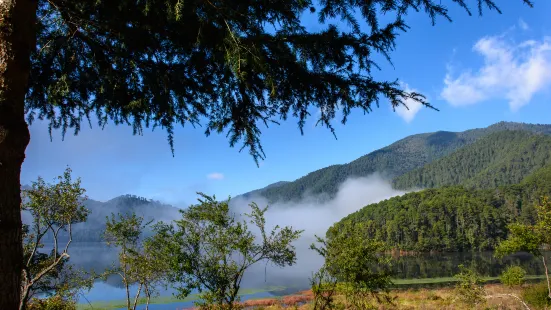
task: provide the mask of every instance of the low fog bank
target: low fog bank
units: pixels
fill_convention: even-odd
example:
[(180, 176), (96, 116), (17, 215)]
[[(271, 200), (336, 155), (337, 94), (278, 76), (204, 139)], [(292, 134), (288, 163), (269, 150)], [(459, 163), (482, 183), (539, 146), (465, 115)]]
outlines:
[(297, 262), (294, 266), (282, 268), (260, 264), (256, 265), (251, 269), (246, 277), (244, 285), (249, 286), (267, 285), (307, 286), (309, 277), (323, 264), (323, 260), (315, 251), (308, 249), (315, 240), (315, 235), (324, 237), (328, 228), (339, 220), (369, 204), (374, 203), (396, 196), (405, 194), (406, 191), (393, 190), (390, 182), (377, 173), (367, 177), (348, 179), (340, 186), (338, 192), (334, 198), (328, 201), (319, 203), (319, 197), (311, 196), (303, 198), (300, 202), (280, 203), (268, 204), (266, 199), (260, 196), (252, 197), (245, 199), (240, 198), (232, 199), (230, 205), (237, 214), (250, 211), (248, 204), (254, 201), (261, 207), (269, 206), (266, 216), (267, 231), (271, 230), (275, 225), (284, 226), (291, 226), (296, 229), (304, 230), (300, 239), (294, 243), (297, 253)]

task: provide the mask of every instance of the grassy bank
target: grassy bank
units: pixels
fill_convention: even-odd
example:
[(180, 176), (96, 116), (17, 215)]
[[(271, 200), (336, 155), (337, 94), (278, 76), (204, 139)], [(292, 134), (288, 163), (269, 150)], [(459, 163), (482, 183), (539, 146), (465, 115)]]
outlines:
[[(451, 277), (443, 277), (439, 278), (411, 279), (394, 279), (392, 294), (395, 298), (396, 305), (387, 309), (471, 309), (454, 303), (453, 286), (458, 279)], [(276, 310), (291, 306), (301, 309), (309, 309), (308, 303), (314, 297), (310, 291), (303, 291), (296, 294), (274, 298), (252, 298), (242, 303), (248, 307)], [(519, 294), (519, 288), (513, 289), (494, 283), (499, 281), (498, 277), (484, 277), (486, 289), (490, 295), (503, 294)], [(97, 310), (110, 310), (126, 307), (124, 299), (104, 302), (94, 302), (90, 304), (78, 304), (78, 310), (92, 309)], [(153, 298), (150, 304), (169, 304), (196, 301), (199, 297), (196, 293), (184, 299), (178, 299), (173, 296), (164, 296)], [(252, 295), (260, 293), (283, 291), (285, 287), (274, 286), (258, 289), (245, 289), (240, 292), (240, 296)], [(522, 305), (514, 298), (501, 296), (487, 299), (489, 304), (493, 303), (492, 299), (502, 302), (510, 303), (511, 308), (499, 308), (503, 309), (517, 309), (514, 305)], [(527, 282), (539, 281), (546, 278), (544, 276), (525, 276)], [(145, 299), (140, 299), (140, 304), (145, 303)]]
[[(410, 288), (414, 287), (423, 288), (438, 286), (448, 286), (458, 281), (455, 277), (442, 277), (438, 278), (434, 278), (412, 279), (393, 279), (394, 288)], [(525, 281), (530, 282), (545, 279), (545, 275), (529, 275), (525, 277)], [(483, 281), (487, 283), (494, 283), (499, 281), (499, 277), (483, 277)]]
[[(523, 287), (509, 287), (499, 284), (486, 284), (484, 287), (485, 295), (482, 302), (476, 305), (466, 304), (460, 301), (457, 294), (454, 290), (453, 286), (431, 289), (423, 288), (419, 289), (415, 288), (392, 290), (390, 293), (393, 301), (389, 304), (382, 304), (372, 303), (378, 305), (373, 309), (386, 310), (467, 310), (473, 309), (478, 310), (500, 309), (501, 310), (523, 310), (527, 309), (521, 300)], [(250, 300), (243, 303), (246, 309), (267, 310), (282, 310), (286, 309), (301, 310), (312, 310), (312, 305), (313, 295), (311, 291), (304, 291), (292, 296), (287, 296), (283, 298), (275, 299)], [(336, 309), (346, 309), (346, 302), (343, 296), (338, 296), (335, 298), (336, 304)], [(539, 309), (545, 309), (530, 306), (532, 310)]]

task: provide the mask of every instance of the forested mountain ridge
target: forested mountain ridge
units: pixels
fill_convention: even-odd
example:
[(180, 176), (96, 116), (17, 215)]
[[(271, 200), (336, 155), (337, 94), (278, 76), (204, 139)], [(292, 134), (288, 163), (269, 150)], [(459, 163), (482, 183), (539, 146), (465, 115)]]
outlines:
[(269, 202), (282, 201), (297, 201), (308, 194), (318, 196), (322, 199), (331, 198), (336, 194), (340, 184), (350, 177), (364, 177), (377, 172), (391, 179), (398, 177), (408, 172), (421, 167), (456, 151), (475, 142), (479, 139), (490, 134), (507, 130), (523, 131), (548, 135), (551, 134), (551, 125), (546, 125), (505, 122), (500, 122), (485, 128), (473, 129), (462, 132), (454, 132), (442, 131), (412, 135), (398, 141), (388, 146), (365, 155), (347, 164), (334, 165), (314, 171), (294, 181), (278, 184), (278, 186), (257, 190), (253, 192), (266, 198)]
[(258, 194), (268, 189), (278, 187), (283, 185), (289, 183), (288, 181), (281, 181), (274, 183), (270, 184), (263, 188), (254, 190), (251, 191), (240, 195), (238, 195), (238, 197), (247, 199), (248, 198), (253, 197)]
[(422, 252), (431, 251), (478, 251), (494, 249), (498, 242), (507, 237), (507, 224), (514, 222), (533, 223), (535, 219), (535, 206), (540, 203), (541, 196), (551, 195), (551, 163), (527, 176), (518, 184), (503, 186), (492, 189), (475, 189), (462, 186), (446, 186), (413, 192), (369, 205), (342, 219), (331, 227), (327, 233), (328, 239), (352, 226), (361, 225), (364, 237), (382, 241), (392, 248), (401, 250)]
[(477, 141), (433, 162), (399, 176), (393, 180), (393, 186), (398, 189), (427, 188), (433, 188), (448, 185), (463, 185), (469, 188), (483, 189), (520, 183), (526, 176), (551, 163), (551, 136), (524, 131), (514, 131), (506, 130), (492, 133), (481, 138)]

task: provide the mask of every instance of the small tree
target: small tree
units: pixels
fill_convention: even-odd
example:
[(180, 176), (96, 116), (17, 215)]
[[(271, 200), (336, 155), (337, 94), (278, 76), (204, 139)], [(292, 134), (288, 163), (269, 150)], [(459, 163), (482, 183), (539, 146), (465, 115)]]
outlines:
[[(107, 217), (107, 222), (104, 237), (109, 245), (119, 247), (119, 266), (107, 271), (106, 274), (116, 274), (120, 276), (126, 291), (126, 304), (128, 310), (136, 309), (142, 290), (146, 297), (146, 309), (148, 309), (149, 304), (152, 294), (156, 293), (155, 287), (165, 278), (167, 265), (162, 257), (157, 256), (158, 252), (154, 249), (155, 245), (149, 239), (141, 240), (141, 236), (143, 231), (150, 223), (143, 224), (143, 218), (139, 217), (134, 214), (116, 216), (112, 213), (111, 218)], [(130, 285), (137, 284), (138, 288), (132, 302), (130, 294)]]
[[(57, 177), (57, 184), (47, 184), (40, 176), (37, 181), (32, 183), (31, 189), (23, 190), (23, 202), (21, 206), (23, 212), (31, 215), (31, 224), (23, 225), (24, 256), (21, 286), (21, 298), (19, 309), (26, 309), (29, 301), (36, 293), (56, 291), (58, 295), (63, 292), (67, 297), (79, 287), (74, 280), (75, 272), (66, 264), (70, 257), (68, 251), (72, 238), (72, 225), (86, 221), (89, 211), (82, 206), (85, 190), (80, 187), (80, 178), (73, 182), (71, 176), (71, 169), (67, 168), (62, 176)], [(45, 249), (45, 241), (52, 242), (48, 246), (50, 250)]]
[(334, 301), (337, 290), (338, 280), (334, 277), (329, 274), (326, 267), (322, 266), (313, 276), (310, 280), (311, 286), (312, 291), (314, 295), (313, 306), (313, 310), (327, 310), (334, 309), (335, 307)]
[(551, 244), (551, 201), (546, 197), (544, 197), (541, 204), (536, 207), (537, 211), (537, 222), (533, 225), (527, 225), (516, 223), (508, 225), (509, 233), (508, 238), (499, 244), (495, 252), (496, 256), (500, 257), (521, 251), (525, 251), (541, 258), (544, 266), (547, 283), (549, 299), (551, 296), (551, 286), (548, 269), (545, 256), (542, 252), (542, 248), (549, 247)]
[[(339, 290), (345, 295), (348, 302), (356, 309), (365, 309), (374, 308), (373, 299), (378, 303), (392, 301), (387, 289), (392, 283), (390, 277), (390, 259), (382, 254), (386, 249), (385, 243), (369, 239), (364, 237), (362, 224), (344, 225), (340, 231), (336, 232), (330, 229), (329, 238), (325, 240), (316, 236), (319, 245), (312, 244), (310, 248), (316, 251), (326, 259), (321, 271), (326, 273), (340, 282)], [(325, 287), (330, 288), (332, 281), (328, 281)], [(328, 291), (323, 293), (328, 295), (332, 293)]]
[(261, 231), (258, 239), (249, 228), (246, 220), (240, 221), (229, 210), (229, 200), (218, 202), (215, 197), (199, 193), (200, 197), (198, 204), (181, 211), (183, 219), (175, 221), (175, 226), (162, 223), (156, 226), (156, 232), (157, 244), (164, 244), (163, 251), (170, 254), (173, 274), (172, 280), (177, 283), (183, 283), (178, 289), (180, 297), (185, 297), (189, 292), (191, 288), (197, 288), (201, 292), (202, 301), (195, 303), (202, 308), (208, 308), (235, 309), (235, 304), (239, 301), (238, 294), (245, 271), (252, 265), (261, 261), (269, 262), (281, 267), (294, 264), (296, 260), (296, 252), (292, 243), (299, 238), (301, 231), (295, 230), (290, 227), (281, 228), (277, 226), (270, 232), (266, 232), (265, 213), (268, 207), (261, 209), (255, 203), (249, 204), (252, 210), (250, 214), (245, 214), (251, 224)]
[(456, 293), (459, 299), (469, 305), (474, 306), (481, 303), (485, 301), (485, 292), (482, 286), (483, 281), (480, 275), (472, 268), (467, 268), (463, 265), (459, 265), (460, 273), (454, 276), (459, 280), (456, 286)]
[(145, 302), (146, 304), (145, 310), (148, 310), (151, 298), (153, 296), (158, 294), (156, 287), (166, 282), (167, 278), (168, 266), (169, 266), (163, 255), (157, 251), (157, 245), (152, 238), (144, 239), (143, 247), (141, 252), (135, 252), (135, 254), (130, 256), (129, 263), (130, 265), (134, 265), (137, 272), (135, 276), (138, 283), (143, 286), (143, 291), (146, 298)]

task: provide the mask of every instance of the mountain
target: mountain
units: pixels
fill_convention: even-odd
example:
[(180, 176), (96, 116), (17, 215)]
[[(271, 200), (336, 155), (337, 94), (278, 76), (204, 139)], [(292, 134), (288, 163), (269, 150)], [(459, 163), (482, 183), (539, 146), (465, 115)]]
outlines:
[(495, 132), (481, 138), (473, 144), (464, 147), (446, 156), (421, 167), (408, 172), (394, 179), (393, 184), (396, 189), (427, 188), (440, 187), (446, 185), (463, 185), (469, 188), (493, 188), (504, 185), (518, 184), (527, 176), (539, 169), (551, 163), (551, 136), (524, 131), (506, 131)]
[[(145, 222), (169, 221), (180, 217), (178, 208), (156, 201), (133, 195), (124, 195), (112, 199), (106, 202), (102, 202), (90, 199), (84, 201), (83, 204), (90, 212), (86, 222), (73, 225), (73, 241), (78, 242), (91, 242), (102, 241), (102, 234), (105, 228), (106, 218), (112, 214), (128, 214), (134, 212), (139, 216), (143, 217)], [(46, 238), (45, 242), (52, 241)], [(68, 237), (62, 235), (61, 239)]]
[(493, 250), (499, 242), (507, 237), (507, 225), (513, 222), (534, 223), (536, 217), (535, 206), (541, 203), (540, 197), (551, 195), (551, 163), (529, 174), (518, 184), (503, 186), (492, 189), (474, 189), (461, 186), (446, 186), (413, 192), (369, 205), (342, 219), (327, 230), (327, 237), (332, 238), (339, 234), (347, 233), (352, 227), (361, 227), (361, 232), (365, 238), (373, 239), (382, 241), (393, 249), (418, 252), (439, 251), (476, 251)]
[(272, 188), (276, 188), (286, 184), (290, 182), (286, 181), (278, 181), (280, 182), (273, 183), (263, 188), (254, 190), (240, 195), (238, 196), (241, 198), (247, 199), (251, 197), (259, 194), (262, 193), (262, 192)]
[(334, 165), (314, 171), (292, 182), (281, 183), (276, 186), (268, 187), (250, 192), (264, 197), (271, 203), (278, 201), (296, 201), (309, 194), (318, 196), (322, 199), (331, 198), (336, 194), (340, 184), (350, 177), (363, 177), (378, 172), (391, 179), (398, 177), (433, 162), (477, 141), (482, 138), (493, 133), (505, 131), (523, 131), (533, 133), (551, 135), (551, 125), (544, 125), (506, 122), (501, 122), (485, 128), (474, 129), (461, 132), (454, 132), (442, 131), (412, 135), (398, 141), (388, 146), (365, 155), (349, 163), (340, 165)]

